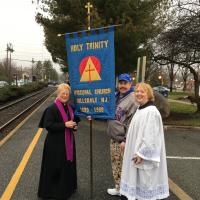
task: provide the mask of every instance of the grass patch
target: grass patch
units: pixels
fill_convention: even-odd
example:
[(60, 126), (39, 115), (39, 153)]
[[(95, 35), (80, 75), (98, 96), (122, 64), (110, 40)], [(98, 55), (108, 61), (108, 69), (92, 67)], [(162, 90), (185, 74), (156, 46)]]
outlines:
[(170, 112), (175, 113), (180, 113), (191, 114), (195, 113), (197, 109), (196, 110), (196, 106), (195, 106), (191, 104), (192, 105), (182, 103), (174, 102), (169, 102), (170, 108)]
[(194, 92), (170, 92), (168, 98), (170, 99), (174, 99), (175, 100), (181, 98), (181, 97), (192, 96), (194, 95)]
[(196, 106), (191, 105), (187, 104), (180, 103), (174, 102), (169, 102), (170, 106), (170, 116), (166, 119), (164, 121), (165, 124), (175, 125), (182, 126), (199, 126), (200, 128), (200, 113), (195, 113), (196, 111)]

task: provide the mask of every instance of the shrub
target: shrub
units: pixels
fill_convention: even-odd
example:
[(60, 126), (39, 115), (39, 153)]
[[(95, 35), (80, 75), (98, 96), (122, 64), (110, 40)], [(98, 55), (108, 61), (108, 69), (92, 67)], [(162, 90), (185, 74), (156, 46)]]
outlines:
[(35, 83), (31, 83), (21, 86), (22, 87), (12, 86), (8, 86), (1, 88), (0, 89), (0, 102), (1, 104), (6, 102), (9, 101), (16, 99), (32, 92), (38, 91), (39, 90), (47, 86), (47, 84), (43, 82), (33, 82)]

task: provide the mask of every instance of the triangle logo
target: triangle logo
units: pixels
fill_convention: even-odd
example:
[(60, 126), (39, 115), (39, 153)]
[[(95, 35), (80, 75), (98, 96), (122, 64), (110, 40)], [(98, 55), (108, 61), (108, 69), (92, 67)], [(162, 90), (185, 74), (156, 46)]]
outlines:
[(101, 80), (100, 73), (100, 64), (99, 60), (95, 57), (94, 56), (90, 56), (86, 58), (81, 61), (80, 68), (83, 68), (81, 69), (83, 70), (80, 69), (81, 77), (80, 82), (89, 82)]

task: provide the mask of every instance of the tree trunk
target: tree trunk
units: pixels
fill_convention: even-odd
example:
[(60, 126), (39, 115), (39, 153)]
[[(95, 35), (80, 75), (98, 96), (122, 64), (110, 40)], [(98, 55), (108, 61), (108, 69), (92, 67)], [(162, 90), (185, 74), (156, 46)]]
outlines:
[(196, 72), (197, 73), (193, 73), (194, 77), (194, 84), (195, 88), (194, 89), (196, 102), (197, 104), (197, 111), (195, 112), (200, 113), (200, 100), (199, 91), (200, 81), (198, 77), (198, 73)]
[(187, 81), (189, 73), (188, 74), (189, 70), (190, 69), (186, 68), (181, 69), (184, 70), (180, 73), (182, 74), (183, 82), (183, 91), (185, 92), (187, 88)]
[[(199, 96), (199, 87), (200, 87), (200, 81), (197, 81), (197, 84), (195, 83), (195, 97), (197, 102), (196, 103), (197, 103), (197, 112), (200, 113), (200, 96)], [(196, 81), (195, 81), (196, 82)]]
[(170, 92), (174, 91), (173, 90), (174, 74), (174, 64), (172, 63), (168, 68), (169, 72), (170, 86)]
[(174, 91), (173, 90), (173, 80), (170, 79), (170, 92)]
[(185, 93), (187, 86), (187, 81), (185, 79), (184, 82), (183, 90)]
[(197, 113), (200, 113), (200, 98), (197, 103)]

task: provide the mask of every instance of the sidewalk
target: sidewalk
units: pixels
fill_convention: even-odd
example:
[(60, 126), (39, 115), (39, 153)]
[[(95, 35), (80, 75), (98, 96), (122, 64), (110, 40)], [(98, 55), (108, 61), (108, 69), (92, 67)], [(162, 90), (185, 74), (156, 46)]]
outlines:
[(194, 104), (193, 104), (189, 102), (182, 101), (180, 100), (168, 99), (168, 102), (173, 102), (185, 104), (190, 105), (192, 105), (196, 106), (195, 102)]

